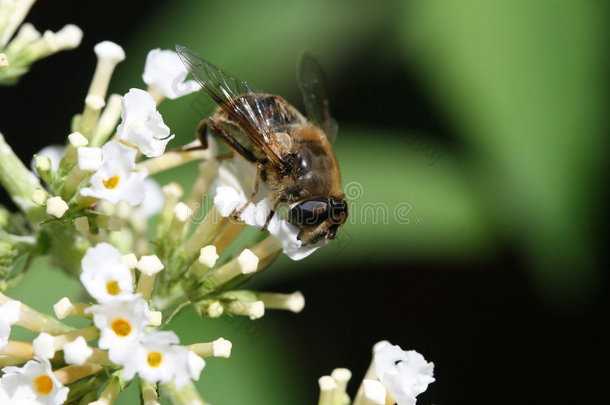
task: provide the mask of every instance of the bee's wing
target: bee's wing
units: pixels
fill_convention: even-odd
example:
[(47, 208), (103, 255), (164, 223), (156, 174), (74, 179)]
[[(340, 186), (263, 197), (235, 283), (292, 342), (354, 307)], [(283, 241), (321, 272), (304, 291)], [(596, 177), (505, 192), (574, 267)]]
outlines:
[(333, 143), (336, 138), (337, 130), (336, 121), (331, 117), (330, 113), (326, 79), (322, 67), (312, 54), (306, 51), (301, 54), (297, 70), (297, 75), (305, 106), (308, 118), (322, 128)]
[(176, 50), (180, 58), (189, 71), (207, 93), (231, 118), (237, 122), (242, 129), (246, 137), (272, 161), (282, 169), (284, 164), (281, 158), (270, 146), (276, 143), (271, 124), (265, 117), (265, 107), (257, 97), (247, 97), (259, 92), (244, 81), (239, 80), (215, 66), (187, 48), (176, 44)]

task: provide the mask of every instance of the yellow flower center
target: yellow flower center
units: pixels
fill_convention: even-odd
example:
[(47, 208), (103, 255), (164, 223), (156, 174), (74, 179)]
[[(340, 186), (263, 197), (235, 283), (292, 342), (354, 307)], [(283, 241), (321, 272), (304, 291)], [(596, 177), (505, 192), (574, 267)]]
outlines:
[(163, 360), (163, 356), (162, 353), (156, 352), (149, 352), (147, 356), (147, 362), (150, 367), (155, 368), (161, 366)]
[(44, 374), (36, 378), (34, 381), (35, 388), (38, 393), (46, 395), (50, 393), (53, 389), (53, 383), (51, 379), (48, 375)]
[(118, 185), (120, 181), (120, 177), (117, 175), (111, 177), (106, 180), (102, 180), (103, 185), (108, 189), (115, 189)]
[(121, 291), (120, 287), (119, 286), (118, 281), (111, 281), (106, 284), (107, 293), (113, 296), (118, 295)]
[(111, 327), (115, 334), (120, 337), (124, 337), (128, 336), (131, 332), (131, 326), (129, 322), (123, 319), (119, 318), (117, 319), (116, 319), (111, 323)]

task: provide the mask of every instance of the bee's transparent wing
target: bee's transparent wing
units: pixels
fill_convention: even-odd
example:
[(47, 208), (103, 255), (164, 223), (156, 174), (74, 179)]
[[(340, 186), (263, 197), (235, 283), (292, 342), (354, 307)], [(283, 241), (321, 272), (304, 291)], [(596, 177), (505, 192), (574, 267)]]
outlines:
[(284, 165), (281, 159), (270, 146), (275, 140), (271, 124), (266, 118), (264, 106), (257, 97), (250, 96), (261, 92), (256, 90), (246, 82), (239, 80), (215, 66), (187, 48), (176, 44), (176, 50), (180, 58), (189, 71), (211, 98), (234, 120), (238, 123), (244, 133), (254, 146), (259, 148), (268, 158), (281, 167)]
[(308, 118), (319, 126), (324, 130), (331, 142), (336, 139), (337, 129), (336, 121), (331, 117), (330, 113), (326, 79), (322, 67), (312, 54), (306, 51), (301, 54), (297, 70), (297, 75), (305, 106)]

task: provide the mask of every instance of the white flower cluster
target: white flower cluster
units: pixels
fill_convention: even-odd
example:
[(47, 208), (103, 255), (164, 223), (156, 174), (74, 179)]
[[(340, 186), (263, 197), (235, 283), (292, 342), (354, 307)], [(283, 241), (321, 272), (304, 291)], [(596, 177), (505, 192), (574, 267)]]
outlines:
[(33, 62), (61, 51), (75, 48), (82, 42), (83, 31), (78, 27), (69, 23), (57, 32), (47, 31), (41, 33), (30, 23), (22, 23), (33, 4), (36, 0), (0, 0), (0, 84), (4, 83), (9, 84), (15, 83), (22, 75), (26, 73)]
[[(27, 361), (23, 367), (10, 366), (2, 368), (3, 375), (0, 379), (0, 404), (47, 405), (54, 405), (63, 404), (67, 397), (68, 389), (58, 379), (54, 374), (49, 362), (46, 358), (35, 357), (34, 359)], [(19, 324), (22, 318), (26, 318), (20, 326), (27, 326), (30, 321), (24, 313), (21, 302), (10, 300), (0, 306), (0, 353), (1, 357), (14, 355), (21, 356), (28, 351), (27, 346), (9, 340), (12, 325)], [(0, 295), (0, 299), (5, 300), (5, 296)]]
[[(73, 303), (65, 297), (54, 306), (56, 319), (0, 294), (0, 405), (58, 405), (67, 402), (113, 404), (128, 379), (140, 378), (143, 403), (158, 404), (157, 383), (163, 384), (170, 398), (184, 395), (188, 403), (200, 403), (191, 381), (198, 379), (208, 356), (229, 357), (232, 344), (225, 339), (183, 346), (174, 332), (161, 330), (163, 311), (178, 310), (190, 304), (203, 317), (220, 317), (225, 313), (259, 319), (268, 308), (300, 312), (306, 303), (301, 292), (286, 294), (233, 289), (270, 264), (281, 250), (293, 260), (301, 260), (329, 242), (325, 239), (314, 245), (304, 247), (298, 237), (299, 229), (280, 217), (279, 212), (270, 217), (270, 203), (263, 183), (257, 195), (249, 199), (256, 178), (254, 166), (239, 157), (219, 162), (213, 140), (205, 152), (193, 144), (166, 152), (167, 145), (174, 137), (156, 107), (165, 98), (174, 99), (199, 90), (175, 51), (155, 49), (148, 54), (142, 78), (148, 89), (131, 88), (125, 95), (106, 95), (115, 66), (126, 58), (121, 46), (105, 40), (94, 47), (97, 63), (81, 114), (74, 117), (67, 145), (44, 148), (34, 159), (33, 167), (39, 178), (23, 166), (0, 134), (0, 151), (11, 159), (0, 159), (1, 172), (13, 174), (8, 190), (29, 223), (28, 235), (11, 235), (10, 247), (20, 242), (33, 252), (47, 251), (62, 269), (78, 277), (95, 304)], [(0, 84), (8, 81), (7, 70), (18, 46), (33, 52), (36, 58), (80, 41), (79, 30), (69, 26), (57, 34), (45, 33), (40, 42), (33, 29), (24, 24), (3, 53), (7, 44), (34, 0), (0, 0)], [(428, 385), (425, 378), (419, 378), (417, 385), (400, 385), (411, 368), (398, 365), (397, 372), (389, 367), (379, 369), (377, 383), (386, 385), (389, 396), (405, 405)], [(174, 182), (161, 187), (148, 176), (194, 160), (201, 160), (199, 175), (183, 202), (183, 188)], [(227, 259), (226, 253), (246, 226), (267, 227), (270, 235)], [(196, 227), (192, 225), (197, 204), (209, 191), (215, 195), (214, 205)], [(20, 326), (38, 334), (32, 343), (10, 340), (11, 326)], [(77, 330), (60, 321), (71, 315), (90, 320), (88, 326)], [(151, 243), (146, 217), (158, 213), (156, 235)], [(409, 351), (400, 361), (427, 365)], [(339, 372), (328, 378), (345, 382), (346, 373)], [(96, 386), (105, 386), (101, 392), (82, 392)], [(237, 213), (240, 221), (227, 220)], [(0, 287), (11, 284), (2, 278)], [(153, 245), (158, 256), (149, 253)], [(38, 241), (48, 244), (41, 250)]]
[(373, 349), (373, 360), (352, 403), (346, 393), (346, 387), (352, 373), (346, 369), (335, 369), (330, 376), (324, 376), (319, 379), (320, 393), (319, 405), (332, 405), (342, 403), (350, 403), (354, 405), (384, 405), (388, 404), (407, 405), (415, 405), (417, 396), (425, 391), (430, 383), (436, 381), (433, 377), (434, 364), (426, 361), (422, 355), (415, 351), (403, 351), (398, 345), (392, 345), (385, 340), (375, 345)]
[[(190, 350), (182, 346), (178, 346), (179, 340), (175, 333), (168, 331), (157, 331), (149, 327), (151, 323), (151, 312), (146, 301), (138, 293), (134, 293), (134, 282), (131, 270), (120, 252), (110, 244), (101, 243), (94, 247), (89, 248), (82, 262), (81, 281), (91, 296), (99, 303), (87, 309), (86, 313), (92, 314), (94, 324), (100, 330), (99, 349), (108, 350), (109, 358), (112, 362), (123, 366), (124, 378), (130, 380), (137, 374), (144, 379), (152, 383), (173, 381), (180, 386), (192, 379), (197, 380), (201, 371), (205, 365), (205, 361)], [(163, 269), (163, 266), (155, 256), (142, 257), (136, 266), (144, 274), (151, 275)]]

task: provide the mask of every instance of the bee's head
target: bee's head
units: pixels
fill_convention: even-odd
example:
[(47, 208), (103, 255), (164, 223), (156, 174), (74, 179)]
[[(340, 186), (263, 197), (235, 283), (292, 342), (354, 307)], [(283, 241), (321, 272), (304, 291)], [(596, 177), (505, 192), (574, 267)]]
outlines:
[(324, 238), (331, 239), (335, 238), (338, 230), (347, 219), (348, 211), (347, 202), (341, 197), (316, 198), (303, 201), (296, 204), (290, 209), (287, 221), (301, 229), (297, 238), (302, 241), (304, 245), (313, 244)]

